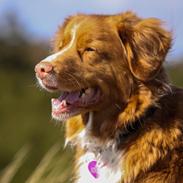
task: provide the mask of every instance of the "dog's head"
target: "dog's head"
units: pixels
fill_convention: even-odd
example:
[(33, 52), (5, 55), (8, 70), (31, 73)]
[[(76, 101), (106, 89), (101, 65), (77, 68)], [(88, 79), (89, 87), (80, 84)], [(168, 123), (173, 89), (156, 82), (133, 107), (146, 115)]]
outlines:
[[(105, 15), (79, 15), (68, 18), (63, 25), (58, 31), (56, 35), (55, 42), (54, 53), (43, 60), (35, 66), (36, 75), (41, 86), (48, 91), (56, 91), (62, 93), (58, 99), (52, 99), (52, 116), (56, 119), (61, 120), (65, 120), (72, 116), (79, 114), (84, 114), (90, 111), (94, 111), (98, 112), (110, 109), (111, 116), (124, 109), (133, 96), (139, 92), (139, 85), (143, 83), (149, 83), (162, 74), (161, 67), (171, 43), (171, 34), (163, 29), (159, 20), (155, 19), (142, 19), (130, 12), (122, 14), (109, 16)], [(106, 116), (110, 115), (106, 112)]]

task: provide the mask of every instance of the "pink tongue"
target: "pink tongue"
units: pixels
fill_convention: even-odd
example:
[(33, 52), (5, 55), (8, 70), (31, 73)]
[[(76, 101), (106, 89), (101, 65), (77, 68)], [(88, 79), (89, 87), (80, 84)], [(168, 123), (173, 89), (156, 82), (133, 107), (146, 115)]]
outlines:
[(81, 92), (77, 91), (70, 93), (66, 92), (61, 96), (57, 99), (61, 101), (65, 100), (68, 101), (66, 102), (71, 104), (76, 103), (74, 102), (78, 101), (80, 93)]
[(67, 93), (69, 92), (64, 92), (64, 94), (57, 99), (52, 99), (52, 112), (57, 113), (67, 112), (69, 110), (69, 106), (68, 103), (71, 104), (76, 103), (78, 101), (80, 93), (79, 91), (75, 91), (77, 92)]

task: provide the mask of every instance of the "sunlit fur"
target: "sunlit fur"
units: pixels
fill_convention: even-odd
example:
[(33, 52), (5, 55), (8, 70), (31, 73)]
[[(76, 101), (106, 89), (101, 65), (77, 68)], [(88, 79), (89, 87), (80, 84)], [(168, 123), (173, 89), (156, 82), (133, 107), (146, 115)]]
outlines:
[[(156, 110), (154, 114), (147, 119), (137, 131), (129, 136), (114, 153), (121, 153), (121, 164), (115, 166), (119, 166), (121, 170), (121, 177), (119, 182), (124, 183), (183, 183), (183, 128), (183, 90), (170, 85), (163, 67), (163, 63), (168, 51), (171, 46), (171, 33), (163, 28), (160, 20), (154, 18), (142, 19), (130, 12), (114, 15), (85, 15), (81, 14), (69, 18), (65, 21), (64, 25), (60, 27), (56, 35), (54, 45), (54, 52), (56, 53), (68, 46), (72, 40), (72, 30), (74, 26), (79, 25), (76, 36), (72, 46), (59, 57), (52, 62), (59, 85), (60, 90), (72, 91), (90, 87), (99, 87), (103, 95), (101, 101), (95, 105), (89, 106), (81, 111), (81, 115), (73, 117), (66, 122), (66, 140), (72, 142), (76, 147), (75, 182), (80, 183), (82, 173), (78, 172), (80, 164), (77, 162), (88, 153), (82, 147), (81, 142), (78, 137), (83, 130), (87, 131), (87, 137), (98, 139), (98, 144), (104, 146), (109, 142), (116, 142), (116, 133), (125, 129), (128, 124), (133, 126), (133, 122), (141, 119), (147, 109), (151, 106), (155, 106)], [(93, 112), (93, 120), (89, 132), (86, 128), (87, 126), (88, 112)]]

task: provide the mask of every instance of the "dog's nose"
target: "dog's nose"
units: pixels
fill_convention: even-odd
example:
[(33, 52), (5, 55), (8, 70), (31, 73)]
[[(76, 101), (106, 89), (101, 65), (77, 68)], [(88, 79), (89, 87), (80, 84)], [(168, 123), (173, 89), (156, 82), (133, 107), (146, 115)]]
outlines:
[(50, 73), (53, 69), (53, 67), (50, 63), (46, 62), (42, 62), (38, 63), (35, 67), (35, 71), (37, 75), (40, 79), (44, 79), (48, 73)]

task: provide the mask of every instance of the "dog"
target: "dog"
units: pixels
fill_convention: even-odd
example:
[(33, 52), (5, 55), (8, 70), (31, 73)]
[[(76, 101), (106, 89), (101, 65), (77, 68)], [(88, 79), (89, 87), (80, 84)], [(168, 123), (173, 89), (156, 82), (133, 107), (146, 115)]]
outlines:
[(36, 76), (41, 87), (50, 92), (58, 92), (62, 94), (57, 98), (52, 99), (52, 117), (59, 121), (65, 121), (66, 131), (65, 135), (66, 143), (70, 143), (76, 147), (75, 163), (74, 168), (74, 183), (183, 183), (183, 90), (172, 85), (170, 83), (164, 68), (163, 63), (172, 43), (172, 33), (164, 28), (161, 21), (155, 18), (142, 19), (132, 12), (126, 12), (114, 15), (91, 15), (79, 14), (68, 18), (58, 30), (55, 36), (53, 54), (47, 57), (35, 66)]

